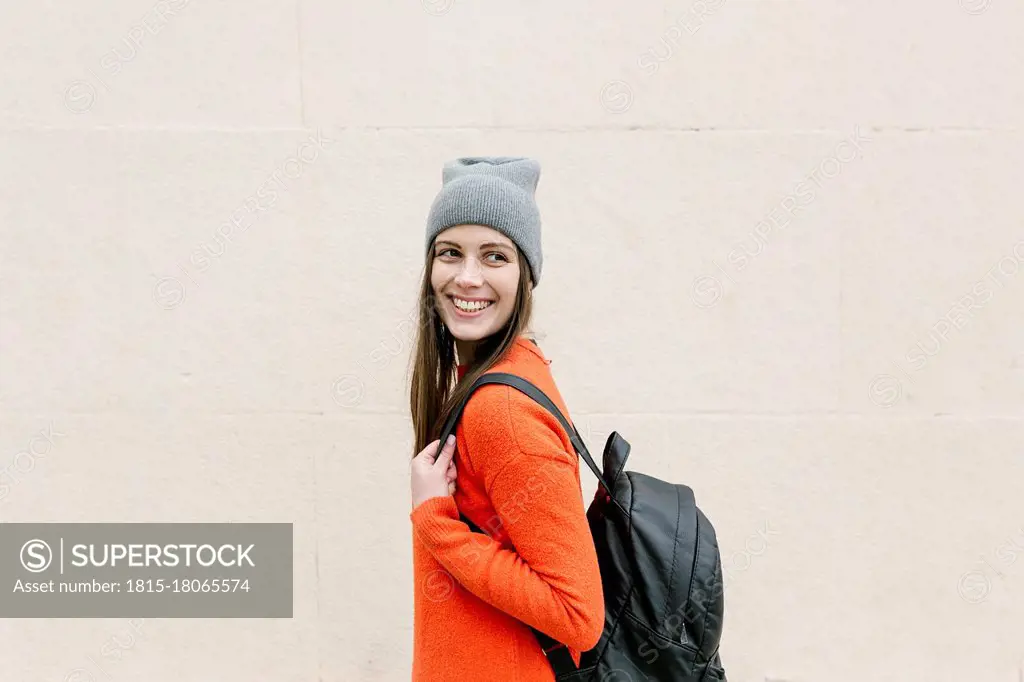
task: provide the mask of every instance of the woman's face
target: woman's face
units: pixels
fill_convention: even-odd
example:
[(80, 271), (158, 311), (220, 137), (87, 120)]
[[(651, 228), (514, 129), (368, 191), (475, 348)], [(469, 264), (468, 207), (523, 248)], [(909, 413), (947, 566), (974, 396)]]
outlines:
[(456, 340), (475, 342), (494, 334), (508, 322), (514, 308), (520, 275), (520, 264), (514, 243), (501, 233), (489, 227), (480, 225), (458, 225), (438, 233), (433, 245), (431, 284), (443, 322)]

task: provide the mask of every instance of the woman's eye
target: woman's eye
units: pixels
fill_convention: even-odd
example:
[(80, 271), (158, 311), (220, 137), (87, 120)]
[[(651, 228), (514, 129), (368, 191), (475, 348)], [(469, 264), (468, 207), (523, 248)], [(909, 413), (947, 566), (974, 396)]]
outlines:
[(506, 257), (502, 254), (497, 252), (492, 252), (494, 253), (489, 254), (489, 256), (496, 256), (505, 262), (508, 262)]
[(450, 253), (458, 253), (454, 250), (456, 249), (448, 248), (449, 249), (444, 249), (440, 251), (436, 254), (438, 257), (443, 256)]

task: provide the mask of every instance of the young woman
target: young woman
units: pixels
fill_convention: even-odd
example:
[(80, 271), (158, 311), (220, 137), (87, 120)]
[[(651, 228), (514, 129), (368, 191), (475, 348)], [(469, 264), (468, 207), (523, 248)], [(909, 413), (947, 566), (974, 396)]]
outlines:
[[(515, 157), (465, 157), (445, 164), (442, 185), (428, 216), (426, 266), (420, 294), (420, 321), (409, 396), (415, 437), (411, 474), (414, 580), (413, 682), (549, 682), (555, 678), (531, 626), (564, 645), (578, 666), (581, 652), (594, 648), (602, 633), (605, 612), (599, 566), (582, 499), (578, 458), (558, 420), (526, 395), (508, 386), (486, 385), (471, 395), (449, 444), (437, 442), (444, 421), (477, 377), (492, 370), (515, 374), (535, 384), (553, 400), (566, 418), (572, 420), (552, 377), (548, 360), (529, 332), (532, 292), (538, 283), (542, 264), (540, 219), (534, 196), (541, 169), (535, 160)], [(460, 512), (488, 534), (474, 533), (459, 517)]]

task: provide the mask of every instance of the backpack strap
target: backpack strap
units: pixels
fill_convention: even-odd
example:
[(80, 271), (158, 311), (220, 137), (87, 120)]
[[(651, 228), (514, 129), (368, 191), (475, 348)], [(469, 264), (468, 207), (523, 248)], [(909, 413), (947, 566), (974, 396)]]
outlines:
[[(611, 493), (611, 488), (607, 483), (600, 469), (594, 461), (577, 431), (545, 393), (526, 379), (513, 374), (501, 372), (491, 372), (483, 375), (477, 379), (462, 401), (452, 411), (442, 429), (439, 441), (443, 443), (452, 434), (468, 400), (477, 389), (488, 384), (498, 384), (510, 386), (524, 393), (540, 404), (556, 417), (568, 435), (575, 451), (585, 462), (607, 491)], [(556, 677), (578, 670), (565, 646), (544, 633), (530, 626), (549, 662)], [(460, 513), (460, 519), (474, 532), (487, 534), (466, 517)]]
[(443, 444), (450, 434), (454, 432), (456, 424), (472, 394), (480, 387), (489, 384), (499, 384), (511, 386), (524, 393), (540, 404), (556, 417), (566, 432), (575, 451), (586, 463), (608, 493), (612, 492), (600, 469), (591, 456), (578, 432), (546, 394), (533, 384), (525, 379), (513, 374), (501, 372), (491, 372), (479, 377), (461, 402), (450, 414), (441, 432), (439, 440)]

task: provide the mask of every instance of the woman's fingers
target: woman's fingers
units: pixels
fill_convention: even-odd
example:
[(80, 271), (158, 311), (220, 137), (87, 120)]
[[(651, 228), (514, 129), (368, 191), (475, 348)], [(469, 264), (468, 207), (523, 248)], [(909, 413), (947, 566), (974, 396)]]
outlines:
[(435, 467), (446, 470), (452, 461), (456, 445), (454, 435), (450, 435), (445, 444), (441, 449), (434, 463)]
[(437, 457), (437, 453), (439, 442), (439, 440), (434, 440), (418, 453), (414, 460), (424, 461), (429, 464), (433, 464)]
[[(419, 460), (426, 468), (421, 468), (419, 476), (429, 478), (433, 477), (436, 482), (437, 476), (443, 472), (443, 489), (447, 489), (448, 495), (454, 495), (456, 490), (457, 468), (454, 461), (454, 454), (456, 447), (455, 439), (452, 435), (442, 447), (440, 440), (435, 440), (428, 444), (417, 456), (414, 461)], [(417, 481), (415, 471), (413, 486), (414, 492), (414, 509), (416, 504), (417, 492), (424, 484)]]

